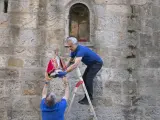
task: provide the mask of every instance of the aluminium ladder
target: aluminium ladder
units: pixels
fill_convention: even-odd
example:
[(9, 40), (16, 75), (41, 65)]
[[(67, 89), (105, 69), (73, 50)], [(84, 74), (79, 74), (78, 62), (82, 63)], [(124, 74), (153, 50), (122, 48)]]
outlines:
[(89, 96), (85, 85), (83, 79), (79, 68), (77, 66), (76, 71), (76, 72), (78, 76), (79, 80), (76, 85), (73, 92), (73, 96), (72, 96), (70, 104), (67, 111), (67, 116), (70, 111), (74, 100), (74, 99), (77, 92), (79, 86), (82, 85), (83, 88), (87, 98), (92, 112), (94, 116), (95, 120), (98, 120), (95, 112), (92, 104)]

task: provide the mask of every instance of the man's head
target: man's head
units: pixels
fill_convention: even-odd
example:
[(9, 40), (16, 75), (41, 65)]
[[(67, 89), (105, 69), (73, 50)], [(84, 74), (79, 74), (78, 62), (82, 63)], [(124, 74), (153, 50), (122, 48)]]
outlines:
[(77, 47), (78, 43), (77, 39), (74, 37), (68, 37), (66, 40), (68, 46), (71, 51), (75, 51)]
[(49, 105), (49, 107), (54, 105), (56, 102), (56, 98), (55, 94), (51, 92), (52, 93), (48, 93), (46, 97), (45, 102), (47, 105), (48, 107)]

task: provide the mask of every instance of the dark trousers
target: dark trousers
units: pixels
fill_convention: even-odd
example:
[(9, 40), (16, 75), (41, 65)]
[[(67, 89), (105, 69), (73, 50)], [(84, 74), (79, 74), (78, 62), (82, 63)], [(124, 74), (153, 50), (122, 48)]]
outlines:
[(102, 67), (102, 63), (95, 63), (93, 64), (86, 67), (88, 68), (86, 68), (84, 73), (83, 76), (82, 76), (87, 90), (90, 97), (92, 98), (93, 94), (93, 80), (96, 75), (98, 72)]

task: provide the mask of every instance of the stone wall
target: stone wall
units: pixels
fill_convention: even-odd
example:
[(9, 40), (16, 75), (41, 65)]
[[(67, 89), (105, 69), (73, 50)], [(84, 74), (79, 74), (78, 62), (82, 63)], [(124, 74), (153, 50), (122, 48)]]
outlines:
[[(159, 71), (160, 64), (159, 60), (160, 56), (159, 52), (160, 42), (160, 24), (159, 20), (160, 16), (160, 0), (9, 0), (8, 11), (7, 13), (3, 13), (3, 1), (0, 1), (0, 104), (0, 120), (41, 120), (39, 105), (41, 98), (41, 93), (44, 83), (44, 73), (47, 63), (51, 56), (51, 50), (59, 46), (61, 55), (65, 57), (69, 55), (68, 50), (64, 46), (64, 40), (68, 33), (68, 16), (70, 7), (76, 3), (82, 3), (86, 5), (90, 12), (90, 33), (91, 43), (81, 43), (89, 46), (101, 56), (104, 61), (104, 65), (102, 69), (94, 80), (94, 99), (93, 104), (99, 120), (160, 120), (160, 109), (159, 105), (160, 99), (159, 89), (160, 81), (160, 69)], [(93, 117), (88, 106), (78, 104), (77, 101), (83, 97), (83, 91), (81, 88), (72, 107), (71, 112), (67, 118), (70, 120), (91, 120)], [(55, 91), (59, 98), (62, 97), (64, 91), (61, 80), (56, 79), (50, 82), (50, 91)], [(78, 79), (74, 71), (68, 75), (71, 91), (73, 89)], [(82, 74), (85, 68), (85, 67), (82, 63), (81, 68)]]

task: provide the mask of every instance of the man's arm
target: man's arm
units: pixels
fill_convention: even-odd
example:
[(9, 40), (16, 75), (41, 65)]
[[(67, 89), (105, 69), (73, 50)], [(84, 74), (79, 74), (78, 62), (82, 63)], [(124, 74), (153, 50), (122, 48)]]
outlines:
[(44, 97), (45, 99), (47, 94), (48, 88), (48, 83), (50, 82), (46, 81), (42, 91), (42, 100)]
[(67, 69), (73, 62), (74, 64), (74, 58), (70, 58), (70, 59), (67, 65)]
[(45, 72), (45, 78), (46, 80), (50, 80), (53, 79), (49, 77), (47, 72)]
[(68, 81), (66, 77), (63, 77), (63, 79), (65, 87), (65, 94), (63, 98), (67, 100), (69, 99), (69, 86)]
[(81, 61), (82, 57), (76, 57), (75, 60), (74, 64), (70, 65), (67, 69), (66, 71), (67, 73), (72, 71), (73, 70), (78, 66)]

